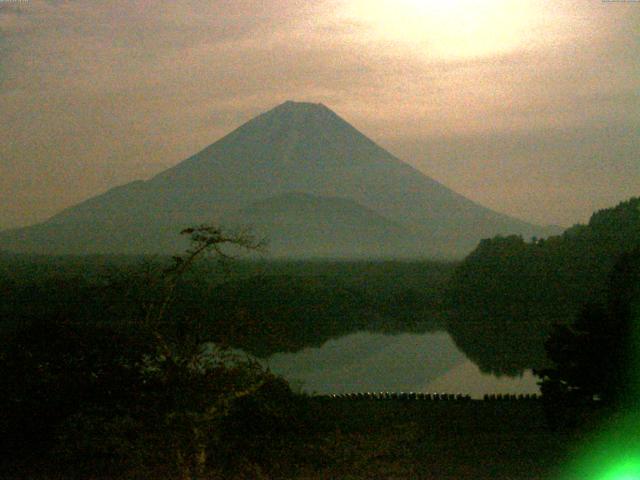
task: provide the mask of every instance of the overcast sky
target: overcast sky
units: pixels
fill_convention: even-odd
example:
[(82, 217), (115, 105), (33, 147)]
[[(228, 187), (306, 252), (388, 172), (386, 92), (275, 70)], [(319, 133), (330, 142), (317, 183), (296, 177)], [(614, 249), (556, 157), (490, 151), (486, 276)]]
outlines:
[(189, 156), (252, 117), (288, 99), (324, 103), (365, 134), (403, 160), (460, 193), (491, 208), (534, 222), (567, 225), (588, 220), (591, 212), (640, 193), (640, 3), (593, 0), (320, 0), (204, 0), (174, 1), (92, 0), (0, 0), (0, 228), (30, 224), (121, 183), (147, 178)]

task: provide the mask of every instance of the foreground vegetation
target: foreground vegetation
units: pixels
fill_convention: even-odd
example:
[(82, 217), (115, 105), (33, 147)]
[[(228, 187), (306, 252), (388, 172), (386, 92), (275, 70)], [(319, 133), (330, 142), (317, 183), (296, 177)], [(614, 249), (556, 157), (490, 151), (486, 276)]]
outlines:
[[(230, 413), (209, 432), (207, 465), (198, 473), (178, 463), (174, 449), (180, 444), (179, 432), (160, 425), (153, 429), (170, 436), (147, 444), (152, 437), (138, 423), (135, 430), (120, 431), (111, 424), (98, 423), (104, 419), (95, 418), (73, 437), (59, 437), (59, 445), (45, 463), (42, 457), (24, 455), (3, 471), (7, 478), (110, 478), (289, 479), (378, 479), (491, 479), (495, 478), (554, 479), (558, 469), (571, 459), (582, 432), (566, 430), (552, 431), (547, 428), (541, 404), (528, 402), (466, 402), (346, 401), (290, 396), (284, 388), (275, 400), (272, 392), (238, 401)], [(142, 437), (139, 442), (131, 441), (137, 436)]]
[[(4, 255), (0, 262), (0, 313), (3, 342), (0, 351), (0, 404), (1, 450), (7, 453), (0, 468), (3, 478), (230, 478), (554, 478), (555, 469), (574, 454), (571, 445), (604, 411), (631, 408), (640, 390), (628, 367), (635, 359), (636, 332), (640, 289), (640, 199), (595, 215), (588, 227), (576, 227), (560, 237), (528, 243), (517, 237), (487, 239), (460, 265), (428, 262), (326, 263), (195, 262), (209, 251), (219, 260), (227, 260), (226, 245), (252, 250), (260, 246), (249, 236), (230, 236), (210, 226), (185, 230), (194, 245), (184, 255), (170, 259), (92, 258), (44, 258)], [(358, 330), (392, 332), (437, 330), (447, 328), (461, 348), (486, 370), (511, 373), (540, 364), (545, 402), (388, 402), (327, 400), (293, 393), (285, 381), (269, 373), (250, 355), (265, 356), (275, 351), (294, 350)], [(604, 408), (590, 408), (595, 395)]]
[[(10, 256), (3, 261), (3, 347), (0, 353), (2, 401), (3, 450), (9, 452), (2, 469), (8, 477), (45, 477), (55, 474), (67, 478), (256, 478), (262, 476), (290, 478), (325, 462), (323, 438), (338, 427), (320, 423), (308, 397), (293, 393), (287, 384), (247, 355), (234, 353), (232, 346), (267, 354), (274, 348), (296, 348), (296, 342), (321, 341), (313, 333), (330, 336), (361, 327), (354, 321), (366, 312), (377, 328), (393, 330), (394, 325), (383, 319), (397, 294), (428, 310), (434, 307), (428, 297), (407, 294), (417, 283), (408, 281), (400, 292), (395, 284), (380, 280), (391, 268), (385, 264), (337, 264), (311, 265), (321, 273), (300, 280), (298, 264), (275, 264), (270, 267), (280, 271), (265, 275), (257, 264), (234, 264), (235, 272), (229, 272), (229, 265), (210, 262), (194, 263), (204, 252), (213, 251), (217, 260), (228, 260), (225, 252), (217, 248), (224, 244), (251, 249), (258, 247), (250, 237), (230, 237), (210, 226), (185, 231), (193, 240), (193, 248), (180, 257), (135, 263), (126, 258), (110, 259), (87, 259), (29, 259)], [(413, 265), (393, 266), (409, 280), (413, 274), (441, 279), (449, 267), (435, 264), (427, 273)], [(256, 336), (278, 326), (303, 333), (298, 340), (274, 334), (274, 341), (259, 343)], [(286, 298), (278, 293), (295, 282), (296, 288)]]

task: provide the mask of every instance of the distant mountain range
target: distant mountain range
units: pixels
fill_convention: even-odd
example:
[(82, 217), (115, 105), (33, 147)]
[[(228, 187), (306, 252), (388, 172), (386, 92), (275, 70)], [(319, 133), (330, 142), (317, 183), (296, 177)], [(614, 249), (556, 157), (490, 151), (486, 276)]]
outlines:
[(243, 224), (253, 226), (256, 235), (269, 237), (271, 255), (298, 257), (394, 257), (461, 256), (469, 252), (481, 239), (498, 234), (516, 234), (543, 237), (560, 232), (557, 227), (539, 227), (488, 209), (456, 193), (391, 155), (322, 104), (287, 102), (246, 123), (226, 136), (186, 160), (146, 181), (137, 181), (115, 188), (67, 209), (38, 225), (0, 232), (0, 249), (39, 253), (173, 253), (186, 247), (178, 232), (183, 228), (203, 223)]

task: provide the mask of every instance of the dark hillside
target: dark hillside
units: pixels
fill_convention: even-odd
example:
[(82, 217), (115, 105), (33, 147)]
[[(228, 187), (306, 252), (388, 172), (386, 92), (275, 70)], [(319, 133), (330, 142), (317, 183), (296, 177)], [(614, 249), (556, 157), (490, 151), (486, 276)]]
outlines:
[(514, 373), (522, 369), (543, 366), (545, 359), (543, 344), (553, 323), (571, 323), (585, 303), (602, 303), (605, 299), (608, 275), (618, 258), (640, 246), (640, 198), (633, 198), (614, 207), (594, 213), (587, 225), (576, 225), (559, 236), (528, 242), (517, 236), (499, 237), (483, 241), (457, 268), (452, 278), (448, 295), (448, 301), (453, 313), (448, 330), (465, 353), (485, 370)]

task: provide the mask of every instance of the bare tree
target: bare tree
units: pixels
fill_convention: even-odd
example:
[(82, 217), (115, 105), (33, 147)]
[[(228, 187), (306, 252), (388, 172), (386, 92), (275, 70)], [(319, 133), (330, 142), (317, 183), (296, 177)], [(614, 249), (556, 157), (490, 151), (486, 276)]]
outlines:
[(189, 407), (170, 411), (165, 418), (173, 428), (173, 434), (180, 438), (175, 447), (176, 463), (182, 472), (183, 478), (201, 478), (205, 471), (207, 460), (207, 444), (215, 433), (217, 422), (227, 414), (232, 404), (238, 399), (254, 393), (273, 377), (256, 361), (246, 356), (240, 356), (223, 347), (209, 343), (196, 342), (190, 345), (168, 343), (160, 330), (168, 309), (174, 300), (177, 286), (183, 276), (199, 258), (211, 254), (223, 264), (242, 253), (261, 251), (267, 246), (265, 240), (259, 240), (247, 231), (231, 232), (215, 226), (202, 225), (182, 230), (181, 235), (188, 235), (192, 244), (184, 254), (173, 257), (173, 264), (162, 272), (162, 298), (158, 305), (147, 310), (144, 323), (151, 331), (157, 340), (157, 356), (149, 361), (149, 369), (155, 371), (161, 383), (174, 390), (176, 379), (191, 378), (190, 383), (201, 387), (178, 393), (182, 402)]
[(149, 309), (146, 316), (146, 322), (154, 321), (159, 323), (162, 321), (168, 307), (174, 299), (175, 289), (180, 279), (192, 266), (197, 259), (207, 254), (213, 253), (222, 264), (235, 258), (239, 252), (262, 252), (266, 247), (266, 240), (258, 239), (247, 230), (243, 230), (236, 232), (226, 231), (219, 227), (205, 224), (181, 230), (181, 235), (190, 235), (191, 246), (184, 254), (173, 257), (173, 265), (164, 271), (165, 290), (164, 297), (157, 310)]

